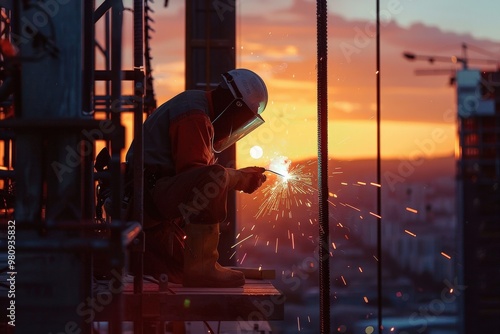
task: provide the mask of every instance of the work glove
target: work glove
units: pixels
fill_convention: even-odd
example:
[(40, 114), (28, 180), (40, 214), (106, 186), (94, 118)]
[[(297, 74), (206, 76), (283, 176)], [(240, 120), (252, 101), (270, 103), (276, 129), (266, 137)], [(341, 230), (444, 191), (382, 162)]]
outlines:
[(260, 187), (266, 179), (266, 174), (264, 176), (265, 168), (261, 167), (247, 167), (240, 169), (236, 170), (238, 180), (234, 188), (235, 190), (242, 191), (249, 194), (252, 193)]

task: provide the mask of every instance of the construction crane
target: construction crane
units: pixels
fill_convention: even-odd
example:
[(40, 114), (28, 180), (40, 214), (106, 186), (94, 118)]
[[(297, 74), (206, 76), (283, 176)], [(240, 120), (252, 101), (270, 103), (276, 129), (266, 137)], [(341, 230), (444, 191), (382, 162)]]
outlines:
[(499, 64), (499, 60), (494, 59), (476, 58), (467, 58), (467, 51), (469, 47), (466, 43), (462, 43), (462, 57), (454, 56), (441, 56), (417, 55), (413, 53), (409, 52), (404, 52), (403, 55), (405, 58), (411, 61), (416, 60), (426, 60), (432, 64), (435, 62), (444, 62), (456, 64), (461, 63), (463, 69), (467, 69), (470, 63), (487, 64)]
[[(462, 69), (468, 69), (470, 63), (480, 64), (499, 65), (500, 61), (495, 59), (477, 58), (470, 58), (467, 56), (467, 52), (470, 47), (466, 43), (462, 43), (462, 56), (454, 56), (456, 55), (448, 56), (424, 55), (420, 55), (410, 52), (403, 52), (403, 57), (412, 62), (418, 60), (428, 61), (431, 65), (437, 62), (453, 64), (461, 64)], [(455, 84), (455, 78), (456, 68), (441, 68), (437, 69), (415, 69), (415, 75), (450, 75), (450, 85)], [(477, 50), (485, 54), (485, 51), (479, 48), (473, 47)], [(488, 55), (493, 55), (489, 51)]]

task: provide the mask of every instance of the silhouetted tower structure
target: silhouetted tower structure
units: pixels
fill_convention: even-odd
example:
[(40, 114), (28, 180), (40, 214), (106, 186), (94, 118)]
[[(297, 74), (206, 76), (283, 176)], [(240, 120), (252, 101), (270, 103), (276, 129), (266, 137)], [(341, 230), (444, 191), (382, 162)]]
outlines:
[[(127, 248), (139, 235), (141, 227), (138, 221), (131, 222), (120, 216), (120, 201), (113, 201), (113, 221), (109, 224), (101, 224), (97, 232), (94, 191), (95, 185), (93, 162), (96, 141), (104, 141), (111, 151), (108, 173), (105, 177), (110, 181), (113, 198), (121, 198), (123, 174), (121, 170), (120, 152), (124, 147), (125, 141), (121, 115), (125, 112), (134, 113), (140, 121), (136, 129), (142, 130), (142, 114), (154, 108), (154, 94), (151, 87), (145, 87), (145, 74), (149, 85), (153, 81), (149, 71), (144, 72), (143, 57), (146, 56), (149, 66), (149, 53), (143, 53), (144, 20), (147, 16), (147, 0), (134, 0), (134, 70), (125, 70), (122, 61), (123, 16), (125, 9), (122, 0), (103, 0), (97, 6), (95, 1), (55, 1), (51, 2), (5, 1), (0, 2), (0, 21), (2, 46), (6, 40), (15, 45), (18, 52), (9, 62), (16, 65), (9, 70), (5, 49), (2, 47), (0, 138), (4, 143), (4, 158), (1, 166), (9, 168), (1, 174), (4, 189), (15, 187), (14, 205), (16, 260), (9, 270), (19, 274), (16, 281), (16, 333), (76, 331), (90, 334), (93, 319), (84, 317), (85, 311), (76, 309), (97, 295), (93, 285), (95, 259), (101, 259), (107, 269), (121, 284), (126, 265)], [(115, 289), (113, 311), (107, 319), (109, 332), (122, 334), (123, 306), (121, 289)], [(123, 83), (133, 85), (132, 94), (125, 95), (121, 88)], [(99, 42), (96, 36), (97, 31), (105, 36)], [(4, 240), (0, 240), (2, 249), (6, 249)], [(144, 104), (144, 95), (149, 99)]]
[[(447, 62), (460, 63), (462, 67), (449, 82), (456, 83), (457, 93), (457, 128), (458, 134), (457, 175), (457, 237), (458, 241), (457, 268), (458, 277), (452, 284), (454, 296), (442, 301), (459, 301), (459, 329), (462, 334), (488, 333), (497, 331), (500, 314), (500, 289), (498, 283), (500, 279), (500, 99), (500, 72), (475, 69), (469, 67), (470, 63), (499, 64), (495, 59), (472, 59), (467, 56), (467, 46), (464, 42), (462, 46), (462, 57), (422, 56), (407, 52), (402, 55), (409, 60), (426, 60), (430, 62)], [(450, 70), (421, 71), (416, 74), (452, 74)]]
[(498, 320), (500, 316), (500, 238), (500, 72), (486, 72), (469, 69), (457, 71), (458, 121), (459, 153), (457, 163), (458, 197), (458, 230), (462, 253), (459, 270), (461, 280), (456, 293), (464, 296), (461, 300), (460, 317), (463, 321), (463, 334), (490, 333), (498, 331)]
[[(194, 89), (209, 90), (214, 88), (222, 79), (221, 74), (236, 68), (235, 36), (236, 26), (236, 7), (234, 1), (220, 1), (194, 0), (186, 2), (186, 50), (185, 67), (186, 89)], [(235, 265), (235, 259), (228, 251), (234, 242), (236, 211), (236, 199), (234, 193), (228, 197), (228, 208), (227, 221), (231, 223), (221, 226), (222, 232), (220, 240), (220, 262), (225, 265)], [(227, 167), (234, 167), (236, 159), (236, 153), (235, 144), (218, 155), (218, 162)]]

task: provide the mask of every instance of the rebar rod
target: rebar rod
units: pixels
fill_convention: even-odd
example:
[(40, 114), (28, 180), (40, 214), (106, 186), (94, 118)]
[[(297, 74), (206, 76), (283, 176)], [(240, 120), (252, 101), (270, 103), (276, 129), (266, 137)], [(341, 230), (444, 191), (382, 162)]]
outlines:
[(320, 301), (320, 333), (330, 333), (330, 299), (329, 236), (329, 218), (328, 195), (328, 114), (327, 63), (327, 5), (326, 0), (321, 1), (317, 1), (317, 85), (318, 131), (318, 193), (319, 215), (319, 279)]

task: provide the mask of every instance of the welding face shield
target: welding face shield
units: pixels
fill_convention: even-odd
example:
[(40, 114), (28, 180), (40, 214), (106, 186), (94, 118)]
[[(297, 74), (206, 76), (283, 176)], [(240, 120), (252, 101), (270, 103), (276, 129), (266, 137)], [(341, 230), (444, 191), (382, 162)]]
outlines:
[(245, 69), (236, 69), (223, 74), (222, 87), (229, 90), (233, 96), (233, 100), (229, 104), (212, 122), (214, 129), (214, 133), (213, 148), (218, 154), (251, 132), (259, 126), (264, 123), (264, 119), (260, 115), (264, 110), (267, 104), (268, 96), (266, 85), (260, 77), (252, 71)]

